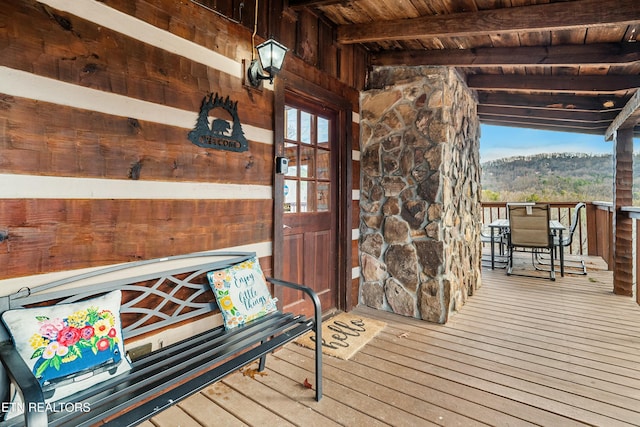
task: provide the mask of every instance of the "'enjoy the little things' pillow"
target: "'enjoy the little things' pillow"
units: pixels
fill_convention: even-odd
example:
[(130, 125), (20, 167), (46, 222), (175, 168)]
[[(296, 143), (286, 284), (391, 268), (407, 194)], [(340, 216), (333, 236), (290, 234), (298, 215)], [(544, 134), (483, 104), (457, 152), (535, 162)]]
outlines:
[(126, 371), (130, 366), (125, 358), (120, 318), (121, 291), (113, 291), (100, 297), (74, 303), (32, 308), (9, 310), (3, 313), (2, 319), (10, 333), (18, 352), (32, 371), (45, 391), (71, 383), (78, 382), (106, 371), (124, 371), (118, 367), (124, 361)]
[(277, 299), (272, 298), (259, 263), (255, 256), (248, 260), (227, 268), (209, 272), (207, 276), (223, 316), (225, 327), (229, 329), (242, 325), (276, 310)]

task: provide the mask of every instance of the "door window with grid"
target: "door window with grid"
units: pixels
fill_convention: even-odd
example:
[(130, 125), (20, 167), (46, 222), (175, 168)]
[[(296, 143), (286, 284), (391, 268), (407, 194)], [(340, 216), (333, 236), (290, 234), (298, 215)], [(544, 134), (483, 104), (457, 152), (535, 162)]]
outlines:
[(331, 120), (291, 106), (285, 106), (285, 122), (286, 128), (284, 145), (285, 149), (285, 155), (289, 161), (289, 168), (285, 175), (284, 190), (284, 213), (327, 212), (331, 210), (330, 198), (331, 190), (331, 156), (329, 140), (331, 128)]

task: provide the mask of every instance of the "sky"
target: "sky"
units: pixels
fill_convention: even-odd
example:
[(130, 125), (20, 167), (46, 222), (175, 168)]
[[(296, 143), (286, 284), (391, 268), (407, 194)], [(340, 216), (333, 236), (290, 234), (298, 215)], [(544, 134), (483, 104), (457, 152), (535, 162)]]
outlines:
[[(605, 141), (604, 136), (562, 132), (558, 132), (501, 126), (487, 125), (481, 125), (480, 152), (480, 161), (484, 162), (501, 158), (516, 156), (525, 156), (546, 153), (557, 153), (564, 152), (594, 154), (613, 154), (613, 142)], [(634, 138), (634, 152), (640, 151), (640, 139)]]

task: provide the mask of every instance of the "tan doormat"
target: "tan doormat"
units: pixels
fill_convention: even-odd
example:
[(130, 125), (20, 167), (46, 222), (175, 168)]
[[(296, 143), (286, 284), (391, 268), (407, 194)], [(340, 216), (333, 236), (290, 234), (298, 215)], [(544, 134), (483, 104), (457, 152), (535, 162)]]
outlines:
[[(342, 313), (323, 322), (322, 327), (322, 350), (324, 354), (347, 360), (351, 357), (384, 328), (386, 323), (347, 313)], [(315, 349), (315, 333), (311, 331), (295, 340), (296, 343), (307, 348)]]

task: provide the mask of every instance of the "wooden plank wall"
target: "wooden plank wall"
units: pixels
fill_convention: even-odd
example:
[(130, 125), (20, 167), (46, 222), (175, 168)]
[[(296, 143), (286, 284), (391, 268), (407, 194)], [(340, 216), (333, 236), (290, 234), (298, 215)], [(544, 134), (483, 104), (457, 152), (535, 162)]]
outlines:
[[(190, 1), (152, 0), (13, 0), (0, 7), (0, 205), (0, 230), (9, 237), (0, 243), (0, 279), (5, 279), (199, 251), (239, 247), (257, 251), (268, 271), (273, 237), (273, 89), (253, 90), (243, 85), (243, 60), (250, 61), (254, 4), (239, 12), (237, 1), (208, 1), (207, 8)], [(267, 32), (286, 42), (296, 42), (284, 65), (289, 71), (348, 98), (358, 112), (358, 91), (364, 83), (365, 53), (354, 48), (340, 49), (332, 42), (331, 31), (316, 17), (282, 10), (283, 0), (259, 3), (269, 14), (260, 14), (257, 44)], [(247, 152), (237, 153), (195, 147), (186, 135), (194, 127), (203, 97), (215, 92), (238, 103), (238, 114), (250, 146)], [(272, 21), (280, 26), (267, 29)]]

